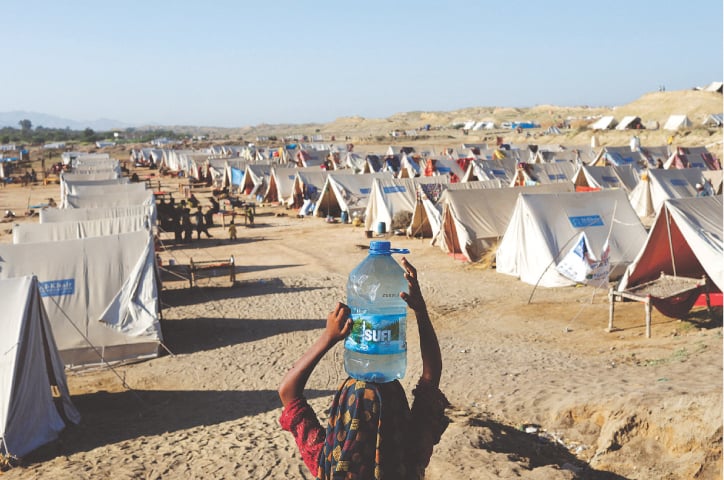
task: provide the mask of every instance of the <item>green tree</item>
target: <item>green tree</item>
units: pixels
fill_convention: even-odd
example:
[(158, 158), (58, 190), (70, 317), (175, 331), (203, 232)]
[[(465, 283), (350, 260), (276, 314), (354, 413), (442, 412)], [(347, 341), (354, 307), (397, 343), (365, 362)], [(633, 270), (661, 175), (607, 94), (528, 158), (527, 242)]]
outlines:
[(90, 128), (86, 128), (83, 132), (83, 136), (84, 140), (89, 141), (94, 141), (95, 134), (94, 130)]
[(26, 134), (32, 129), (32, 122), (28, 119), (24, 119), (18, 122), (18, 123), (23, 133)]

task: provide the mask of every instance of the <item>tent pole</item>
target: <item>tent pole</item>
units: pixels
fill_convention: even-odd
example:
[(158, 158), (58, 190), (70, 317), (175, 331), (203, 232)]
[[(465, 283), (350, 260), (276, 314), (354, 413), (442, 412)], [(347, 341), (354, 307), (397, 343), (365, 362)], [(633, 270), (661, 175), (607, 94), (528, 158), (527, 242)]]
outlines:
[(670, 223), (671, 219), (668, 209), (664, 203), (666, 224), (667, 226), (668, 239), (672, 264), (673, 274), (675, 277), (677, 276), (675, 262), (673, 247), (671, 235)]

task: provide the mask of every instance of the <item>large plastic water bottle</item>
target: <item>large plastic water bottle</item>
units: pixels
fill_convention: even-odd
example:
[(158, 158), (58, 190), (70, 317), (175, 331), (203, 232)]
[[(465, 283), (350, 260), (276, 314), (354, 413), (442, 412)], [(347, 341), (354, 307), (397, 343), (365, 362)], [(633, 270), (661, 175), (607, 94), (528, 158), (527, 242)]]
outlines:
[(345, 340), (344, 363), (347, 373), (357, 379), (372, 382), (383, 383), (403, 378), (406, 370), (406, 321), (407, 303), (399, 297), (400, 292), (407, 291), (408, 287), (402, 267), (391, 257), (391, 253), (408, 253), (407, 250), (391, 249), (389, 241), (371, 241), (369, 255), (349, 273), (347, 288), (347, 303), (350, 308), (353, 322), (352, 330)]

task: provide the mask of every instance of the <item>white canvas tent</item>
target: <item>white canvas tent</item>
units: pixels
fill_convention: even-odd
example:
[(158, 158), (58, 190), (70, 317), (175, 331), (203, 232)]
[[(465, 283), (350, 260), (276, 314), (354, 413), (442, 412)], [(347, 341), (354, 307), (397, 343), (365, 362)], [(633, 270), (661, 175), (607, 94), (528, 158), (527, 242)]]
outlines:
[(496, 267), (499, 273), (512, 275), (529, 284), (550, 287), (573, 285), (572, 281), (560, 274), (555, 267), (581, 234), (585, 233), (593, 254), (599, 257), (607, 240), (610, 248), (611, 278), (615, 279), (623, 274), (626, 267), (631, 263), (646, 240), (646, 231), (629, 203), (624, 191), (619, 189), (590, 192), (551, 194), (523, 194), (519, 196), (508, 226), (497, 250)]
[(720, 113), (721, 114), (711, 114), (706, 117), (702, 124), (709, 127), (721, 127), (724, 123), (724, 114)]
[(81, 417), (71, 402), (62, 360), (59, 355), (46, 312), (40, 297), (37, 278), (33, 276), (21, 276), (16, 278), (0, 279), (0, 303), (3, 307), (3, 313), (0, 317), (0, 420), (0, 453), (20, 457), (57, 438), (59, 433), (70, 423), (78, 423)]
[(581, 165), (574, 176), (573, 182), (576, 187), (584, 187), (602, 189), (621, 188), (628, 192), (634, 189), (638, 182), (638, 178), (631, 166), (605, 166), (597, 167), (595, 166)]
[(486, 189), (488, 188), (459, 190), (448, 189), (443, 194), (438, 204), (442, 208), (440, 227), (432, 243), (437, 245), (444, 251), (451, 254), (462, 254), (467, 261), (473, 262), (480, 259), (486, 249), (494, 245), (504, 234), (514, 209), (518, 195), (524, 192), (550, 193), (555, 192), (573, 192), (573, 185), (560, 183), (533, 187), (500, 188)]
[(68, 182), (85, 181), (97, 181), (104, 180), (117, 179), (122, 178), (120, 171), (118, 173), (114, 170), (104, 170), (106, 171), (91, 173), (77, 173), (61, 172), (61, 180), (64, 180)]
[(639, 171), (643, 170), (647, 166), (652, 167), (656, 166), (642, 151), (632, 151), (630, 146), (620, 147), (608, 146), (603, 148), (599, 154), (589, 165), (603, 166), (607, 165), (622, 166), (628, 165), (632, 166), (635, 170)]
[(77, 195), (78, 193), (77, 187), (84, 186), (103, 186), (124, 184), (128, 184), (128, 178), (123, 177), (119, 178), (98, 180), (90, 179), (79, 179), (79, 177), (83, 177), (83, 175), (76, 175), (72, 178), (68, 175), (61, 175), (60, 180), (60, 192), (61, 206), (63, 206), (65, 197), (69, 194), (73, 194)]
[(516, 166), (516, 160), (513, 158), (502, 158), (504, 159), (484, 160), (475, 160), (471, 161), (466, 172), (461, 181), (463, 183), (476, 180), (480, 181), (485, 180), (499, 180), (508, 185), (515, 176)]
[(704, 170), (721, 170), (721, 165), (717, 158), (713, 155), (704, 147), (678, 147), (664, 163), (664, 169), (675, 169), (698, 168)]
[(702, 170), (694, 168), (687, 169), (674, 169), (670, 170), (660, 169), (650, 169), (642, 176), (638, 184), (629, 195), (630, 202), (636, 213), (642, 218), (652, 216), (658, 212), (663, 204), (664, 200), (675, 198), (683, 198), (695, 196), (697, 192), (695, 185), (703, 181)]
[(20, 223), (13, 227), (13, 244), (30, 243), (38, 243), (60, 241), (125, 233), (145, 230), (149, 231), (151, 227), (148, 215), (137, 215), (102, 219), (44, 223)]
[(347, 211), (350, 217), (364, 214), (371, 191), (373, 178), (392, 178), (392, 173), (375, 173), (352, 175), (340, 175), (336, 173), (329, 173), (320, 193), (314, 209), (314, 216), (323, 217), (329, 216), (339, 217), (342, 211)]
[(66, 202), (69, 208), (91, 208), (114, 207), (125, 207), (137, 205), (151, 205), (155, 204), (155, 198), (151, 190), (143, 190), (141, 191), (111, 192), (103, 194), (85, 195), (67, 195)]
[(675, 114), (669, 116), (663, 127), (664, 130), (669, 130), (673, 131), (677, 130), (681, 128), (687, 128), (692, 126), (692, 123), (686, 115)]
[(294, 181), (296, 177), (297, 168), (291, 167), (286, 167), (274, 166), (271, 170), (268, 184), (263, 197), (263, 202), (274, 203), (278, 203), (284, 205), (291, 205), (293, 202), (293, 191)]
[(74, 209), (61, 209), (51, 208), (41, 209), (39, 215), (39, 221), (41, 224), (46, 223), (89, 220), (130, 216), (148, 216), (152, 225), (156, 223), (156, 205), (154, 203), (150, 205), (140, 205), (120, 207), (80, 208)]
[(387, 231), (391, 231), (394, 216), (401, 212), (408, 212), (413, 216), (418, 198), (425, 195), (425, 190), (446, 188), (448, 184), (448, 177), (418, 177), (413, 179), (405, 178), (400, 179), (390, 178), (377, 178), (373, 180), (371, 192), (364, 215), (364, 222), (365, 230), (370, 231), (375, 230), (380, 223), (384, 223)]
[(700, 279), (705, 274), (721, 292), (724, 288), (724, 247), (722, 235), (724, 214), (722, 196), (715, 196), (684, 198), (666, 200), (659, 211), (643, 247), (627, 270), (617, 287), (619, 291), (657, 279), (662, 272), (669, 275)]
[(260, 193), (264, 192), (267, 185), (271, 174), (272, 164), (247, 164), (244, 173), (241, 186), (240, 184), (240, 193), (247, 196), (253, 197)]
[(641, 120), (640, 117), (634, 116), (625, 116), (618, 124), (615, 128), (617, 130), (622, 130), (638, 128), (641, 124)]
[(99, 351), (105, 361), (130, 361), (157, 356), (161, 338), (155, 258), (152, 236), (146, 230), (124, 234), (39, 244), (0, 244), (0, 279), (34, 274), (38, 277), (41, 293), (51, 324), (58, 349), (66, 365), (98, 364), (102, 362), (95, 350)]
[(612, 116), (603, 116), (598, 120), (592, 124), (588, 127), (595, 130), (603, 130), (612, 129), (616, 124), (616, 119)]
[(528, 164), (525, 167), (517, 168), (514, 176), (510, 183), (510, 186), (521, 186), (544, 185), (558, 183), (572, 183), (576, 171), (576, 167), (573, 163), (560, 162), (556, 163)]
[(128, 195), (129, 199), (136, 198), (143, 198), (147, 197), (146, 192), (147, 191), (145, 183), (121, 183), (111, 184), (104, 180), (103, 183), (95, 184), (84, 182), (85, 184), (72, 183), (64, 191), (61, 187), (61, 199), (60, 208), (72, 208), (68, 200), (70, 196), (83, 198), (102, 197), (106, 197), (111, 198), (116, 197), (120, 198), (124, 195)]

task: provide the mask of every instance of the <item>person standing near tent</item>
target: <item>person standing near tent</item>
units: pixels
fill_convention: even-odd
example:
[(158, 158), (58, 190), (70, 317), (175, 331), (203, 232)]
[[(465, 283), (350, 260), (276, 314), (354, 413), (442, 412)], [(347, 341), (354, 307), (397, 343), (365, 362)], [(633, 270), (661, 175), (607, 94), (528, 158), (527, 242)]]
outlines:
[(418, 283), (416, 269), (403, 257), (401, 261), (410, 292), (401, 292), (400, 296), (416, 314), (422, 359), (422, 375), (413, 393), (415, 399), (410, 410), (404, 390), (399, 382), (379, 383), (359, 381), (349, 377), (341, 384), (333, 400), (326, 430), (320, 423), (315, 413), (304, 398), (303, 393), (307, 380), (322, 357), (337, 343), (345, 338), (352, 328), (349, 307), (339, 302), (328, 316), (325, 329), (321, 336), (292, 367), (283, 379), (278, 392), (284, 408), (279, 421), (283, 429), (293, 434), (305, 464), (317, 479), (348, 478), (372, 479), (387, 478), (397, 479), (422, 478), (432, 453), (447, 425), (444, 409), (450, 404), (439, 389), (442, 366), (439, 344)]
[(201, 238), (201, 234), (204, 233), (207, 235), (207, 238), (211, 238), (212, 236), (208, 231), (202, 209), (200, 206), (198, 206), (195, 215), (196, 229), (199, 240)]
[(191, 222), (190, 215), (190, 209), (183, 207), (181, 211), (181, 229), (183, 233), (183, 242), (187, 243), (192, 241), (193, 226)]

